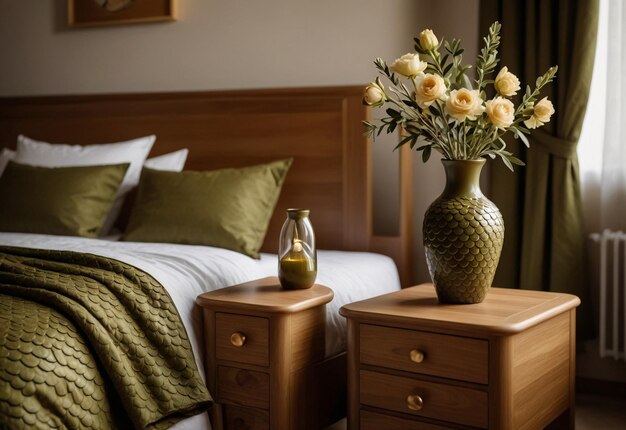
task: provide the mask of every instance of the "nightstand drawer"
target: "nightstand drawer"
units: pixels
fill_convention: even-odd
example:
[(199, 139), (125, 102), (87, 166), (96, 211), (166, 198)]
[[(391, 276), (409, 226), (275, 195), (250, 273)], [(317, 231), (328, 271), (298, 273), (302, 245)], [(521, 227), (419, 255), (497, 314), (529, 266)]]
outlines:
[(223, 366), (219, 366), (218, 371), (218, 381), (217, 392), (218, 402), (223, 403), (231, 403), (237, 405), (243, 405), (265, 409), (269, 409), (269, 375), (265, 373)]
[(251, 408), (225, 405), (223, 406), (224, 426), (224, 430), (269, 430), (269, 415), (268, 411)]
[(216, 355), (217, 359), (267, 366), (269, 365), (269, 321), (265, 318), (247, 316), (235, 314), (223, 313), (216, 313)]
[(486, 428), (488, 423), (488, 397), (487, 392), (467, 388), (417, 380), (409, 378), (362, 370), (360, 374), (360, 400), (362, 404), (414, 415), (428, 417), (481, 428)]
[(446, 430), (449, 428), (440, 426), (392, 416), (362, 410), (360, 413), (360, 430), (379, 430), (383, 429), (404, 430)]
[(360, 363), (430, 375), (484, 384), (488, 384), (488, 342), (484, 340), (461, 337), (411, 330), (385, 327), (366, 324), (361, 324), (360, 329)]

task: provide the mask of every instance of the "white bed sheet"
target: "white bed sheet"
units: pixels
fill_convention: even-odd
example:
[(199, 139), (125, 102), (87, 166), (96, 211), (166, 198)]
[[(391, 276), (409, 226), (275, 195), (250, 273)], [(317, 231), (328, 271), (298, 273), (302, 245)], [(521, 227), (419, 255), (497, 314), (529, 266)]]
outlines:
[[(174, 301), (189, 336), (201, 376), (205, 379), (203, 364), (202, 314), (195, 304), (195, 298), (201, 293), (263, 277), (277, 275), (277, 256), (263, 253), (258, 261), (239, 253), (223, 249), (203, 246), (129, 242), (61, 236), (14, 233), (0, 233), (0, 244), (4, 245), (86, 252), (117, 259), (148, 272), (164, 286)], [(330, 287), (335, 293), (334, 299), (327, 307), (326, 356), (331, 356), (346, 349), (345, 320), (338, 313), (339, 308), (345, 304), (400, 289), (399, 277), (394, 263), (389, 257), (371, 253), (318, 250), (318, 276), (316, 282)], [(180, 422), (172, 428), (176, 430), (209, 428), (206, 413)]]

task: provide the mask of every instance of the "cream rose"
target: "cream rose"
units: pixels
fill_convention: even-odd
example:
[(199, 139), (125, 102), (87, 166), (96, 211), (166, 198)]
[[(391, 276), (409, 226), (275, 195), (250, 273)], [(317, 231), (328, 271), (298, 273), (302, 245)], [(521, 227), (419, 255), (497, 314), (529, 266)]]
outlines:
[(382, 106), (386, 99), (383, 87), (376, 83), (372, 82), (366, 86), (363, 99), (364, 104), (375, 107)]
[(482, 104), (482, 98), (481, 98), (478, 90), (471, 90), (464, 88), (451, 91), (445, 105), (446, 110), (449, 115), (457, 121), (463, 121), (467, 119), (473, 120), (484, 112), (485, 108)]
[(427, 62), (421, 61), (418, 54), (411, 53), (407, 53), (396, 59), (390, 67), (393, 71), (407, 77), (413, 77), (422, 74), (427, 66)]
[(433, 102), (439, 99), (445, 100), (446, 96), (446, 86), (442, 77), (435, 74), (425, 74), (416, 77), (415, 82), (416, 89), (415, 94), (415, 98), (419, 106), (424, 109), (429, 107)]
[(419, 39), (421, 48), (427, 50), (432, 50), (438, 47), (439, 42), (437, 38), (431, 29), (424, 29), (419, 35)]
[(550, 121), (551, 116), (554, 114), (555, 110), (551, 101), (544, 97), (534, 107), (532, 116), (527, 120), (523, 123), (530, 129), (534, 129), (541, 126)]
[(515, 95), (520, 89), (520, 81), (513, 73), (509, 72), (506, 66), (500, 70), (495, 79), (494, 86), (500, 95), (508, 97)]
[(486, 111), (491, 122), (498, 128), (503, 129), (508, 127), (513, 123), (515, 111), (513, 103), (509, 100), (501, 97), (495, 97), (495, 98), (486, 102)]

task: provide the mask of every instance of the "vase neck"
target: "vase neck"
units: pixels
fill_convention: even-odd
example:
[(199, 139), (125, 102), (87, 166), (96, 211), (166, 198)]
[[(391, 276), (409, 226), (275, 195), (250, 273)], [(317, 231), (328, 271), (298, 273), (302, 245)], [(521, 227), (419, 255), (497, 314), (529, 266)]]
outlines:
[(441, 160), (445, 170), (446, 178), (446, 185), (441, 197), (446, 198), (460, 197), (475, 198), (483, 197), (480, 187), (480, 173), (485, 163), (485, 159), (473, 160), (445, 160)]

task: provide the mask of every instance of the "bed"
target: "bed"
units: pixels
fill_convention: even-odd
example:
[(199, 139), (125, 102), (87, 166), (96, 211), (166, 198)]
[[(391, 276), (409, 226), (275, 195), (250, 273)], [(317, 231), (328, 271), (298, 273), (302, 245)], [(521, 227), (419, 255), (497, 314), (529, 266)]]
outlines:
[[(377, 295), (408, 285), (410, 266), (410, 158), (404, 153), (400, 160), (400, 216), (397, 236), (378, 236), (372, 233), (370, 144), (362, 135), (361, 121), (367, 117), (367, 110), (361, 105), (361, 87), (320, 88), (226, 91), (217, 92), (9, 98), (0, 99), (0, 143), (11, 149), (19, 134), (51, 142), (78, 144), (115, 142), (150, 134), (158, 136), (150, 155), (157, 156), (182, 148), (190, 149), (184, 170), (205, 170), (253, 165), (291, 157), (293, 161), (272, 215), (258, 260), (226, 249), (192, 245), (122, 242), (107, 238), (98, 239), (18, 233), (0, 233), (0, 245), (86, 252), (123, 261), (147, 272), (163, 285), (173, 299), (189, 337), (197, 366), (203, 378), (202, 317), (193, 300), (201, 292), (275, 274), (277, 240), (287, 207), (305, 207), (310, 209), (319, 251), (318, 282), (334, 289), (335, 298), (327, 310), (326, 356), (340, 363), (345, 359), (345, 323), (337, 311), (345, 303)], [(205, 413), (176, 423), (175, 429), (210, 427)]]

